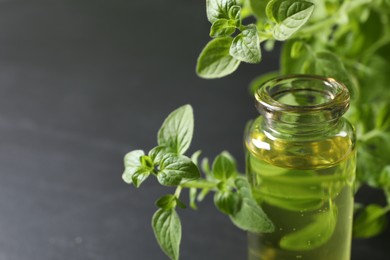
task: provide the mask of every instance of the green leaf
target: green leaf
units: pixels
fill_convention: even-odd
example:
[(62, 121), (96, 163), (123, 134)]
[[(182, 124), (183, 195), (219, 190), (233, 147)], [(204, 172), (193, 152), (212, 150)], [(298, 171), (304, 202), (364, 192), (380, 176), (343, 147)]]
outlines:
[(229, 13), (230, 8), (236, 5), (236, 1), (234, 0), (206, 0), (206, 11), (208, 20), (212, 23), (219, 19), (228, 19), (230, 18)]
[(132, 178), (132, 181), (135, 187), (137, 188), (149, 177), (151, 170), (148, 168), (142, 166), (134, 172), (131, 178)]
[(228, 192), (216, 192), (214, 196), (214, 202), (217, 208), (223, 213), (228, 215), (232, 215), (236, 213), (239, 209), (241, 205), (241, 197), (236, 193), (230, 191)]
[(333, 78), (346, 85), (349, 91), (352, 98), (354, 98), (358, 93), (358, 89), (356, 85), (352, 82), (349, 73), (340, 59), (333, 52), (326, 51), (316, 53), (316, 62), (315, 66), (316, 70), (316, 73), (322, 76), (329, 77)]
[(314, 216), (314, 220), (309, 224), (305, 227), (297, 231), (288, 234), (283, 237), (280, 241), (280, 247), (284, 249), (295, 251), (305, 251), (314, 249), (319, 247), (326, 243), (334, 233), (335, 228), (337, 220), (337, 208), (334, 204), (329, 210), (318, 214)]
[(295, 41), (292, 46), (291, 51), (291, 58), (298, 58), (300, 55), (300, 51), (302, 50), (303, 46), (303, 42), (301, 41)]
[(310, 17), (314, 9), (314, 4), (306, 1), (298, 0), (271, 0), (268, 4), (266, 10), (266, 15), (272, 20), (277, 23), (273, 30), (273, 35), (276, 40), (284, 41), (289, 38), (305, 24)]
[(249, 63), (258, 63), (261, 61), (261, 57), (260, 42), (256, 26), (253, 24), (246, 26), (242, 32), (235, 37), (230, 47), (230, 55), (238, 60)]
[(236, 175), (236, 167), (234, 159), (226, 152), (222, 153), (215, 158), (212, 169), (214, 177), (219, 180), (223, 180), (224, 181)]
[(159, 146), (164, 146), (169, 151), (176, 154), (180, 155), (185, 153), (189, 147), (192, 139), (194, 126), (193, 111), (191, 105), (185, 105), (175, 110), (166, 118), (158, 132), (158, 142)]
[(376, 235), (382, 232), (385, 228), (387, 224), (387, 219), (385, 215), (389, 209), (383, 208), (378, 205), (373, 204), (367, 206), (358, 216), (357, 218), (354, 218), (353, 229), (353, 237), (358, 238), (368, 238)]
[(176, 196), (171, 194), (168, 194), (161, 197), (155, 202), (156, 206), (164, 210), (168, 210), (172, 209), (176, 207)]
[(174, 209), (168, 210), (159, 209), (153, 216), (152, 221), (152, 225), (154, 232), (156, 238), (161, 248), (168, 257), (172, 260), (179, 260), (179, 250), (181, 239), (182, 230), (181, 229), (181, 223), (179, 217)]
[(201, 150), (197, 150), (199, 151), (194, 152), (191, 157), (192, 162), (197, 166), (198, 166), (198, 161), (201, 154)]
[(203, 158), (201, 162), (201, 168), (202, 170), (205, 174), (207, 179), (212, 178), (213, 176), (212, 172), (210, 168), (210, 164), (208, 158)]
[(125, 169), (123, 175), (122, 173), (122, 178), (126, 183), (131, 184), (132, 182), (132, 177), (135, 172), (141, 167), (141, 163), (140, 158), (144, 155), (144, 151), (140, 150), (135, 150), (126, 154), (124, 158), (124, 163)]
[(140, 157), (140, 161), (142, 166), (151, 170), (153, 169), (154, 163), (153, 165), (153, 160), (151, 159), (152, 158), (146, 155), (144, 155)]
[(182, 183), (194, 180), (199, 178), (200, 174), (198, 169), (196, 165), (191, 161), (191, 159), (185, 156), (181, 155), (167, 154), (161, 162), (160, 166), (160, 171), (157, 176), (159, 183), (166, 186), (176, 186)]
[(234, 33), (236, 29), (236, 21), (232, 20), (224, 19), (217, 19), (212, 25), (210, 32), (210, 37), (214, 37), (212, 38), (219, 37), (228, 36)]
[(198, 209), (196, 203), (197, 189), (195, 188), (191, 188), (189, 189), (189, 193), (190, 207), (195, 210), (197, 210)]
[(241, 16), (241, 7), (238, 5), (234, 5), (236, 6), (232, 6), (229, 10), (229, 18), (233, 20), (234, 20), (240, 24)]
[(149, 151), (148, 155), (152, 160), (154, 164), (159, 164), (162, 159), (164, 155), (164, 154), (168, 152), (164, 146), (157, 146), (155, 147)]
[(238, 227), (244, 230), (257, 233), (269, 233), (274, 231), (274, 227), (273, 223), (269, 219), (261, 208), (252, 197), (250, 189), (249, 184), (245, 178), (237, 178), (235, 182), (239, 194), (242, 199), (241, 207), (240, 207), (239, 211), (232, 215), (230, 217), (233, 223)]
[(198, 58), (197, 62), (197, 66), (196, 70), (198, 75), (203, 78), (218, 78), (226, 76), (232, 73), (239, 67), (240, 61), (232, 57), (229, 53), (230, 47), (234, 38), (228, 37), (221, 37), (211, 40), (205, 47), (202, 51)]
[(200, 202), (204, 200), (204, 199), (210, 191), (210, 189), (208, 188), (203, 188), (197, 197), (197, 201)]

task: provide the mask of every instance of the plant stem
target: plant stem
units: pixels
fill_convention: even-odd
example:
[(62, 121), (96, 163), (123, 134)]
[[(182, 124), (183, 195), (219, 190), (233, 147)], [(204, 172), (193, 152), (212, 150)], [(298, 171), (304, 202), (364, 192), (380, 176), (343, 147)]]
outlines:
[(180, 186), (183, 188), (196, 188), (201, 189), (205, 188), (212, 189), (216, 188), (217, 184), (217, 182), (205, 180), (206, 179), (199, 179), (201, 180), (197, 180), (181, 184)]
[(180, 185), (178, 186), (177, 187), (174, 194), (175, 197), (178, 198), (180, 197), (180, 193), (181, 193), (183, 187)]

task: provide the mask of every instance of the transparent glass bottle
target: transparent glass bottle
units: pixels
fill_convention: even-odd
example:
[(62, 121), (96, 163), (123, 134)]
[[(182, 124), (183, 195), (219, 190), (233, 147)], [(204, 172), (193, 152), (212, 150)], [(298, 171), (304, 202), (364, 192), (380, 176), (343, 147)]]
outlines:
[(348, 121), (342, 117), (349, 107), (349, 96), (347, 88), (333, 79), (302, 75), (292, 75), (274, 79), (267, 82), (255, 93), (257, 108), (261, 115), (252, 123), (245, 135), (247, 174), (255, 198), (275, 226), (275, 232), (264, 234), (248, 233), (249, 260), (285, 260), (294, 259), (317, 260), (350, 260), (350, 254), (353, 207), (353, 184), (355, 176), (356, 155), (354, 129)]

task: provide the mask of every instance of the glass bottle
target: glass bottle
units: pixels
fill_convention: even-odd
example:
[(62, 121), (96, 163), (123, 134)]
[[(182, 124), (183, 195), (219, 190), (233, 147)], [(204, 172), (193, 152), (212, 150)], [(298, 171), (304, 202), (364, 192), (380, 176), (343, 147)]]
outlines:
[(261, 115), (252, 123), (245, 135), (247, 174), (254, 197), (275, 226), (274, 232), (261, 234), (248, 233), (249, 260), (287, 260), (291, 259), (320, 260), (350, 260), (350, 254), (353, 207), (353, 186), (355, 175), (356, 156), (354, 127), (342, 116), (349, 108), (349, 95), (346, 87), (333, 79), (303, 75), (292, 75), (277, 78), (269, 81), (255, 92), (256, 106)]

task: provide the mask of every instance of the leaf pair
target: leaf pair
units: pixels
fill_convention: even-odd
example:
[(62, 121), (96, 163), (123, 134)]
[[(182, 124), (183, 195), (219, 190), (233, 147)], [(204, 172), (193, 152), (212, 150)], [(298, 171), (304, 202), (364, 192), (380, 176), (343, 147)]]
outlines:
[(261, 58), (260, 43), (256, 27), (255, 25), (249, 25), (242, 30), (242, 32), (233, 38), (229, 36), (220, 37), (212, 40), (208, 43), (202, 51), (198, 59), (196, 71), (199, 76), (203, 78), (219, 78), (230, 74), (237, 69), (241, 61), (251, 63), (256, 63), (260, 62)]

